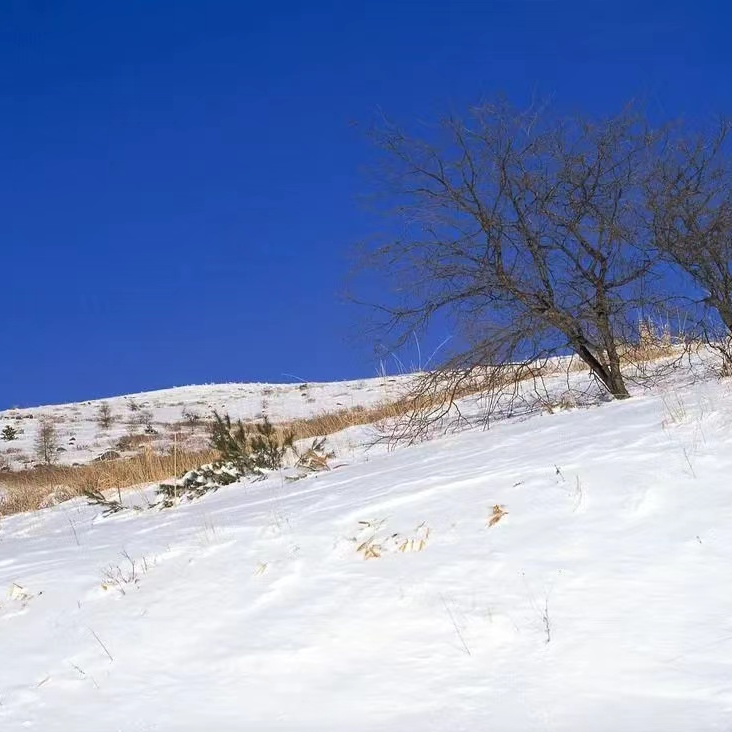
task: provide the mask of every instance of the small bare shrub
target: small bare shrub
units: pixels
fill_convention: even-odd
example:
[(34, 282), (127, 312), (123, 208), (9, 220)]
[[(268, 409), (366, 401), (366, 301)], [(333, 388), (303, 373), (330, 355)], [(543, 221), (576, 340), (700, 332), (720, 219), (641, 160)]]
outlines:
[(326, 449), (326, 437), (319, 439), (314, 439), (310, 447), (301, 453), (299, 455), (296, 466), (308, 472), (312, 472), (327, 471), (331, 470), (329, 464), (329, 460), (335, 457), (335, 453)]
[(201, 421), (201, 415), (193, 409), (189, 407), (185, 407), (182, 411), (182, 417), (184, 422), (186, 426), (191, 427), (196, 427)]
[(101, 402), (98, 407), (96, 416), (98, 425), (103, 429), (109, 429), (113, 423), (114, 419), (111, 408), (108, 402)]
[(123, 552), (122, 556), (125, 561), (120, 564), (114, 565), (110, 565), (103, 570), (101, 586), (103, 590), (108, 590), (113, 589), (125, 596), (127, 589), (138, 586), (141, 576), (148, 572), (149, 566), (146, 558), (144, 557), (139, 561), (132, 558), (127, 552)]
[(143, 426), (145, 434), (152, 435), (157, 434), (157, 430), (155, 428), (153, 423), (154, 417), (153, 413), (149, 410), (145, 409), (137, 412), (132, 422), (133, 425)]

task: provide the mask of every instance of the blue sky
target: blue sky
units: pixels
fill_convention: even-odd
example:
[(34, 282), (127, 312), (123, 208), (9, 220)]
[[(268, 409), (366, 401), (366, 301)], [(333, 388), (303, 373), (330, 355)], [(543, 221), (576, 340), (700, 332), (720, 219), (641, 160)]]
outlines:
[(367, 187), (362, 171), (374, 158), (358, 129), (379, 109), (408, 123), (501, 92), (520, 103), (538, 94), (565, 108), (610, 112), (632, 96), (642, 96), (658, 116), (732, 114), (728, 26), (717, 3), (551, 1), (291, 2), (128, 0), (122, 3), (63, 0), (6, 0), (0, 10), (0, 265), (2, 269), (0, 332), (0, 407), (84, 399), (182, 384), (230, 381), (324, 380), (374, 375), (376, 366), (369, 338), (360, 338), (364, 314), (340, 298), (352, 246), (382, 226), (356, 200)]

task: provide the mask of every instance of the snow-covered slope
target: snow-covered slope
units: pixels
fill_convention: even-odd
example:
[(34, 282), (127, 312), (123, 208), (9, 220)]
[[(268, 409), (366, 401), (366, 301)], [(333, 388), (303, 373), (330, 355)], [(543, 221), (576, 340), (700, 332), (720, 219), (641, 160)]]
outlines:
[[(17, 438), (11, 441), (0, 441), (0, 466), (4, 462), (13, 468), (27, 467), (36, 462), (35, 443), (40, 424), (47, 419), (56, 425), (60, 450), (57, 462), (61, 464), (86, 463), (112, 448), (119, 449), (120, 440), (126, 436), (144, 434), (146, 428), (153, 431), (150, 442), (154, 448), (164, 449), (173, 443), (174, 435), (186, 441), (191, 448), (205, 447), (208, 440), (203, 420), (210, 418), (213, 411), (228, 412), (233, 419), (256, 420), (266, 415), (274, 422), (315, 416), (324, 412), (357, 407), (368, 407), (397, 398), (403, 391), (409, 376), (394, 376), (341, 382), (284, 384), (242, 383), (180, 387), (87, 402), (0, 411), (0, 431), (9, 425), (18, 431)], [(100, 425), (99, 412), (101, 403), (109, 404), (112, 421), (106, 429)]]
[(469, 431), (391, 453), (354, 451), (345, 467), (289, 484), (275, 475), (264, 482), (232, 485), (199, 501), (164, 511), (129, 512), (106, 518), (80, 500), (0, 521), (0, 730), (174, 732), (261, 730), (391, 732), (409, 729), (432, 731), (682, 732), (729, 729), (732, 707), (732, 396), (730, 382), (679, 380), (625, 402), (502, 421), (488, 431)]

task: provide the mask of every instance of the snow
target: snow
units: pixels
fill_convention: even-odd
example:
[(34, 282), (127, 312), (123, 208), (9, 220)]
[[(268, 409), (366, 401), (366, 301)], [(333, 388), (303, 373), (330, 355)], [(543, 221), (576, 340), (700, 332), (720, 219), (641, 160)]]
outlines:
[[(0, 466), (3, 460), (16, 469), (31, 466), (36, 462), (34, 444), (41, 423), (46, 419), (56, 424), (61, 450), (57, 456), (58, 465), (88, 463), (110, 449), (118, 449), (119, 440), (130, 434), (143, 434), (142, 416), (147, 414), (157, 434), (150, 442), (155, 449), (164, 450), (172, 445), (175, 434), (179, 447), (204, 450), (208, 445), (208, 435), (203, 420), (210, 419), (214, 410), (228, 413), (232, 419), (260, 420), (265, 414), (274, 422), (313, 417), (325, 412), (361, 407), (367, 408), (398, 398), (412, 377), (407, 374), (341, 382), (284, 384), (243, 383), (179, 387), (71, 404), (0, 410), (0, 430), (9, 425), (19, 430), (18, 439), (0, 442)], [(101, 428), (98, 418), (100, 404), (107, 402), (114, 422), (107, 429)], [(197, 415), (201, 421), (199, 427), (181, 426), (188, 414)]]
[(392, 452), (357, 447), (367, 439), (367, 427), (339, 441), (339, 468), (291, 483), (276, 474), (261, 482), (232, 484), (199, 500), (162, 511), (125, 512), (102, 519), (99, 510), (76, 499), (42, 511), (4, 518), (0, 529), (0, 729), (57, 732), (248, 730), (337, 731), (447, 730), (660, 732), (726, 730), (732, 717), (732, 429), (732, 384), (681, 372), (660, 387), (637, 391), (632, 400), (497, 421), (489, 431), (472, 429)]

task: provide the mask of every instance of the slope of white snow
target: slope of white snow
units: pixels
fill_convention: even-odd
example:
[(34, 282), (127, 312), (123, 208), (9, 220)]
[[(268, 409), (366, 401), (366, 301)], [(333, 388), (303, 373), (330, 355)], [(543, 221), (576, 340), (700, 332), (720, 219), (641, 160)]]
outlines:
[[(163, 450), (173, 444), (173, 435), (190, 443), (187, 447), (200, 448), (207, 446), (208, 437), (202, 421), (210, 418), (213, 411), (226, 412), (234, 419), (259, 420), (265, 415), (273, 422), (312, 417), (324, 412), (357, 407), (367, 408), (399, 397), (411, 376), (385, 377), (340, 382), (285, 384), (243, 383), (179, 387), (85, 402), (0, 411), (0, 431), (8, 425), (19, 431), (17, 438), (11, 441), (0, 441), (0, 466), (4, 462), (13, 468), (29, 467), (36, 462), (35, 443), (40, 424), (46, 419), (56, 425), (60, 450), (57, 457), (58, 464), (85, 464), (110, 449), (119, 449), (119, 440), (130, 434), (142, 434), (147, 423), (155, 430), (152, 446)], [(113, 423), (107, 428), (99, 425), (99, 408), (102, 403), (109, 404)], [(200, 430), (194, 424), (181, 426), (192, 418), (201, 420)]]
[(685, 732), (729, 729), (732, 718), (732, 397), (730, 382), (679, 380), (622, 402), (498, 422), (490, 431), (473, 430), (393, 452), (355, 452), (346, 466), (290, 484), (276, 475), (263, 482), (231, 485), (199, 501), (164, 511), (129, 512), (106, 518), (80, 500), (0, 521), (0, 730), (167, 732), (262, 730), (392, 732), (408, 729), (435, 731)]

